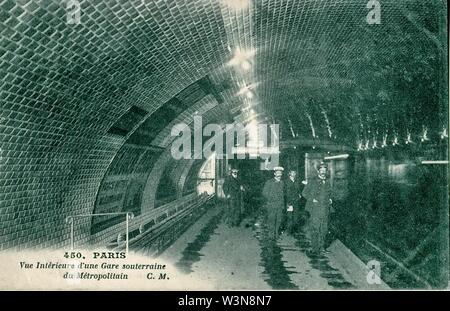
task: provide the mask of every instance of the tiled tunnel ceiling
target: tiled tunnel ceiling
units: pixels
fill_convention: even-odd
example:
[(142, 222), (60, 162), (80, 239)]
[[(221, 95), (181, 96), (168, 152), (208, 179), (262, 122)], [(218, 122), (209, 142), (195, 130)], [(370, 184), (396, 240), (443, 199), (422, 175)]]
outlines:
[[(354, 146), (360, 141), (384, 133), (404, 139), (409, 133), (414, 141), (425, 131), (436, 135), (447, 123), (445, 100), (440, 100), (445, 94), (443, 63), (446, 56), (446, 2), (435, 0), (382, 0), (381, 25), (367, 25), (367, 1), (283, 0), (106, 0), (81, 1), (81, 24), (67, 24), (65, 2), (57, 0), (2, 0), (0, 6), (0, 178), (4, 233), (1, 246), (10, 247), (14, 231), (28, 236), (14, 238), (35, 241), (47, 241), (45, 236), (57, 237), (61, 230), (55, 223), (60, 223), (68, 213), (91, 213), (99, 185), (108, 167), (127, 137), (138, 128), (125, 128), (126, 136), (112, 135), (107, 133), (132, 107), (139, 117), (143, 111), (151, 114), (185, 88), (207, 75), (224, 101), (217, 106), (206, 100), (212, 115), (209, 120), (218, 120), (247, 101), (238, 93), (242, 87), (250, 84), (255, 95), (255, 109), (271, 120), (279, 121), (286, 137), (296, 135), (341, 140)], [(26, 216), (44, 229), (32, 234), (22, 228), (28, 224), (18, 224), (15, 215), (36, 209), (40, 217)], [(246, 74), (236, 71), (232, 65), (237, 49), (250, 57)], [(132, 119), (138, 123), (146, 118)]]
[[(439, 98), (440, 88), (445, 88), (443, 62), (446, 56), (445, 43), (445, 24), (438, 17), (445, 11), (439, 9), (442, 4), (438, 1), (382, 1), (381, 25), (369, 25), (365, 20), (367, 10), (362, 1), (316, 1), (274, 2), (258, 1), (256, 5), (254, 34), (259, 42), (256, 57), (258, 92), (268, 110), (283, 121), (288, 120), (295, 133), (315, 135), (320, 138), (327, 137), (342, 139), (351, 144), (355, 137), (370, 139), (376, 136), (380, 143), (385, 132), (391, 141), (396, 136), (404, 140), (408, 132), (417, 139), (426, 127), (436, 134), (447, 124), (445, 102)], [(276, 27), (266, 27), (275, 23)]]
[[(8, 0), (2, 2), (0, 20), (3, 26), (0, 52), (2, 63), (2, 99), (7, 110), (30, 113), (34, 110), (42, 111), (32, 120), (42, 126), (57, 127), (60, 136), (75, 131), (89, 135), (101, 135), (133, 105), (151, 112), (187, 86), (209, 73), (216, 73), (216, 84), (234, 74), (234, 81), (239, 82), (243, 77), (223, 68), (231, 59), (235, 48), (251, 48), (255, 50), (251, 83), (258, 83), (256, 91), (262, 110), (276, 119), (291, 133), (340, 138), (352, 142), (371, 131), (396, 131), (404, 136), (407, 130), (419, 135), (423, 126), (438, 131), (445, 120), (438, 120), (442, 107), (438, 106), (439, 71), (444, 53), (442, 38), (442, 1), (384, 1), (382, 5), (382, 21), (380, 25), (369, 25), (365, 20), (368, 10), (362, 1), (296, 1), (292, 0), (264, 1), (141, 1), (83, 1), (81, 25), (66, 24), (65, 8), (58, 1)], [(236, 102), (232, 92), (226, 103)], [(249, 6), (236, 10), (235, 4), (244, 4)]]

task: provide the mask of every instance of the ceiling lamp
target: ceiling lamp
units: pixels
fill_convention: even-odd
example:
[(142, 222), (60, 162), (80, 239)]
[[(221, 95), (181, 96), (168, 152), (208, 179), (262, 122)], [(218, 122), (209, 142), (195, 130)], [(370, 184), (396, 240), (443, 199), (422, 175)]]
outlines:
[(393, 140), (392, 145), (393, 146), (399, 145), (398, 140), (398, 139), (397, 135), (395, 135)]
[(251, 1), (249, 0), (223, 0), (221, 1), (231, 9), (238, 11), (246, 9), (249, 7)]
[(429, 140), (428, 135), (428, 131), (427, 127), (423, 127), (423, 133), (421, 137), (421, 142), (427, 141)]
[(447, 128), (446, 130), (445, 126), (440, 134), (440, 138), (443, 139), (447, 138), (448, 137)]
[(255, 50), (242, 50), (238, 48), (235, 52), (233, 58), (227, 63), (231, 66), (234, 66), (242, 71), (246, 71), (250, 70), (252, 65), (251, 64), (252, 59), (255, 54)]
[(414, 143), (413, 142), (411, 138), (411, 133), (408, 132), (407, 135), (407, 137), (405, 143), (406, 144)]
[(247, 71), (249, 71), (251, 68), (251, 64), (248, 60), (244, 60), (246, 61), (241, 62), (240, 66), (242, 70)]

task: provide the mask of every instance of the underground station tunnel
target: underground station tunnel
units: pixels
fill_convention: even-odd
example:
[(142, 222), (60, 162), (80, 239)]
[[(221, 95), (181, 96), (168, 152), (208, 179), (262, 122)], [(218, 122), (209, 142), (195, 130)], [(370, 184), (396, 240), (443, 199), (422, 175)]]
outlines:
[[(206, 278), (218, 289), (431, 289), (448, 287), (448, 140), (447, 1), (423, 0), (396, 1), (334, 0), (111, 0), (97, 1), (3, 0), (0, 5), (0, 252), (58, 249), (65, 250), (101, 247), (114, 252), (124, 252), (171, 262), (183, 274)], [(288, 184), (295, 173), (294, 198), (288, 199)], [(327, 211), (325, 216), (315, 211), (320, 208)]]

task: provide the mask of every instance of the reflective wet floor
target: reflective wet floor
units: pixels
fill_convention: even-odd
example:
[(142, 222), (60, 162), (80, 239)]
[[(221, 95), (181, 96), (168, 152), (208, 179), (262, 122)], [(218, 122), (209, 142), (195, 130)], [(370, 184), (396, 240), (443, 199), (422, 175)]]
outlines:
[(366, 283), (366, 271), (363, 263), (338, 241), (333, 243), (329, 248), (329, 253), (317, 256), (310, 253), (310, 242), (303, 230), (293, 236), (283, 233), (276, 242), (265, 237), (264, 223), (261, 217), (245, 218), (239, 227), (230, 227), (226, 224), (221, 207), (216, 207), (209, 211), (160, 256), (165, 260), (171, 261), (181, 272), (190, 276), (193, 281), (199, 282), (203, 281), (214, 289), (295, 289), (306, 290), (323, 289), (327, 290), (340, 289), (378, 289), (384, 285), (374, 287)]

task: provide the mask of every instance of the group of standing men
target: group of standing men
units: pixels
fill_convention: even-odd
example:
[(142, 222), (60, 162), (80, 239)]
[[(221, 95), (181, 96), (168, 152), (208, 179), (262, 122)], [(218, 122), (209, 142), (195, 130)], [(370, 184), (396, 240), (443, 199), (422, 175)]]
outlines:
[[(300, 229), (300, 225), (302, 218), (306, 219), (307, 225), (307, 231), (311, 240), (312, 250), (315, 254), (324, 251), (325, 239), (328, 232), (328, 228), (329, 216), (332, 202), (330, 181), (327, 178), (327, 163), (321, 162), (317, 169), (318, 175), (305, 181), (301, 182), (297, 179), (297, 172), (294, 170), (290, 170), (288, 176), (284, 181), (282, 177), (284, 169), (281, 167), (274, 168), (274, 177), (267, 181), (263, 187), (262, 194), (265, 200), (266, 225), (269, 238), (277, 239), (282, 229), (286, 229), (288, 233), (293, 234)], [(243, 211), (243, 202), (242, 197), (244, 189), (238, 178), (238, 168), (233, 168), (229, 177), (225, 181), (223, 187), (224, 193), (227, 200), (226, 216), (229, 226), (238, 226), (240, 222), (240, 218)]]

